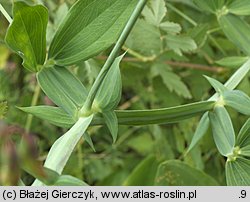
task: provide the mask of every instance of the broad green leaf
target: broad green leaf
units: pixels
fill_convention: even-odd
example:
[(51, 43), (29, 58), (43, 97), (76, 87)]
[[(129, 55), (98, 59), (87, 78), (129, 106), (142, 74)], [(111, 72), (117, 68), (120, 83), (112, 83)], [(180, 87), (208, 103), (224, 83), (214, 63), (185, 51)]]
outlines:
[(155, 157), (156, 156), (149, 156), (147, 157), (139, 163), (128, 177), (123, 184), (125, 186), (152, 186), (154, 185), (154, 181), (159, 163)]
[(244, 156), (250, 156), (250, 117), (243, 126), (240, 131), (237, 137), (236, 146), (239, 146), (240, 150), (240, 154)]
[(223, 98), (224, 101), (226, 106), (229, 106), (233, 108), (237, 111), (241, 113), (249, 116), (250, 114), (250, 99), (248, 95), (241, 91), (237, 90), (234, 90), (230, 91), (226, 91), (222, 94)]
[[(213, 109), (215, 102), (213, 101), (206, 101), (204, 102), (199, 102), (180, 106), (174, 107), (157, 109), (153, 110), (115, 110), (118, 120), (119, 125), (141, 125), (156, 124), (160, 124), (175, 123), (188, 118), (196, 116), (209, 110)], [(99, 117), (95, 117), (91, 125), (101, 125), (105, 122)]]
[(88, 184), (81, 180), (72, 176), (68, 175), (63, 175), (59, 177), (57, 181), (52, 185), (54, 186), (88, 186)]
[(220, 10), (223, 6), (225, 2), (224, 0), (193, 0), (194, 3), (202, 10), (212, 13), (216, 13), (217, 10)]
[(235, 68), (243, 65), (249, 58), (250, 57), (240, 57), (234, 56), (236, 57), (227, 57), (223, 58), (220, 60), (216, 61), (217, 64), (222, 66)]
[(7, 102), (0, 102), (0, 119), (4, 119), (3, 118), (7, 111)]
[(185, 84), (178, 75), (173, 72), (170, 71), (169, 68), (167, 68), (166, 64), (156, 64), (158, 65), (153, 65), (151, 68), (151, 75), (154, 77), (159, 76), (162, 78), (163, 82), (170, 92), (174, 92), (178, 95), (188, 99), (192, 98), (192, 96), (189, 90)]
[(180, 161), (176, 160), (172, 160), (161, 163), (159, 166), (155, 180), (155, 185), (160, 186), (214, 186), (219, 184), (211, 177), (205, 173), (197, 169), (193, 168), (186, 164)]
[(250, 70), (250, 59), (240, 67), (229, 79), (225, 84), (225, 85), (228, 89), (232, 90), (238, 86), (239, 84), (248, 73)]
[(232, 14), (226, 14), (228, 15), (223, 15), (218, 18), (219, 23), (221, 27), (228, 39), (232, 42), (247, 55), (250, 55), (250, 38), (248, 37), (250, 34), (250, 28), (249, 24), (248, 24), (239, 17)]
[(63, 109), (70, 115), (74, 118), (77, 116), (77, 112), (80, 107), (82, 107), (87, 95), (87, 92), (85, 88), (81, 82), (70, 72), (65, 68), (63, 67), (59, 67), (55, 66), (57, 67), (43, 69), (43, 70), (37, 73), (37, 78), (40, 85), (42, 89), (45, 93), (55, 104)]
[[(75, 148), (75, 147), (80, 139), (86, 131), (91, 122), (93, 118), (93, 115), (92, 115), (88, 117), (83, 117), (78, 120), (70, 130), (63, 135), (58, 139), (56, 141), (52, 146), (47, 156), (46, 160), (44, 164), (44, 167), (48, 168), (56, 172), (60, 175), (62, 172), (66, 164)], [(43, 183), (36, 179), (32, 186), (38, 186), (43, 185)]]
[(167, 21), (166, 22), (162, 22), (160, 25), (160, 29), (165, 32), (169, 34), (178, 34), (180, 33), (182, 28), (181, 27), (179, 24)]
[(196, 145), (202, 138), (205, 134), (209, 127), (209, 121), (208, 112), (206, 112), (202, 117), (197, 127), (193, 137), (190, 145), (186, 153), (189, 153)]
[(112, 110), (117, 107), (118, 103), (120, 102), (122, 86), (121, 75), (119, 66), (124, 54), (116, 59), (110, 68), (100, 87), (99, 88), (94, 101), (94, 107), (97, 111), (101, 110), (102, 111), (107, 111)]
[(136, 0), (94, 0), (82, 0), (76, 2), (72, 7), (57, 31), (49, 49), (49, 58), (54, 59), (57, 65), (63, 66), (73, 64), (79, 61), (88, 59), (96, 55), (110, 46), (115, 43), (128, 20), (137, 2)]
[(23, 2), (19, 1), (14, 3), (13, 13), (14, 19), (8, 30), (5, 40), (9, 47), (19, 55), (23, 60), (23, 66), (27, 69), (33, 72), (36, 72), (40, 70), (45, 61), (46, 55), (46, 29), (48, 21), (48, 11), (44, 6), (40, 5), (34, 6), (30, 6)]
[(250, 160), (243, 158), (239, 157), (234, 161), (227, 161), (226, 166), (226, 173), (227, 185), (230, 186), (250, 186)]
[(45, 106), (34, 106), (32, 107), (19, 107), (19, 109), (27, 113), (29, 113), (37, 117), (47, 121), (57, 126), (65, 128), (70, 128), (76, 121), (76, 119), (73, 119), (70, 115), (60, 108), (59, 107)]
[(91, 122), (93, 118), (93, 114), (92, 116), (81, 118), (79, 119), (72, 128), (57, 140), (52, 146), (49, 152), (46, 160), (44, 166), (57, 172), (58, 172), (60, 175), (62, 171), (67, 162), (75, 147), (78, 142), (87, 129)]
[(249, 0), (234, 0), (227, 8), (230, 10), (228, 11), (236, 15), (250, 15), (250, 7)]
[(168, 36), (165, 36), (165, 41), (168, 48), (172, 50), (179, 55), (182, 55), (182, 52), (189, 52), (194, 50), (198, 47), (197, 46), (194, 40), (187, 36), (170, 35), (166, 35)]
[(113, 143), (115, 143), (117, 139), (118, 133), (118, 120), (116, 115), (114, 111), (106, 111), (102, 113), (102, 114), (104, 118), (104, 120), (111, 134), (113, 139)]
[(217, 147), (222, 156), (227, 156), (233, 153), (233, 151), (235, 143), (235, 135), (233, 126), (229, 115), (225, 108), (222, 106), (215, 106), (214, 110), (211, 112), (209, 112), (209, 118), (211, 123), (214, 140)]
[(147, 22), (153, 25), (158, 26), (159, 26), (165, 16), (167, 12), (166, 4), (164, 0), (155, 0), (150, 2), (152, 3), (150, 4), (144, 8), (142, 14)]
[(91, 137), (88, 132), (85, 132), (83, 135), (84, 140), (88, 143), (93, 150), (95, 152), (96, 152), (93, 142), (91, 138)]
[(226, 91), (228, 90), (223, 84), (216, 80), (210, 77), (206, 76), (203, 76), (206, 78), (216, 91), (217, 93), (221, 94)]

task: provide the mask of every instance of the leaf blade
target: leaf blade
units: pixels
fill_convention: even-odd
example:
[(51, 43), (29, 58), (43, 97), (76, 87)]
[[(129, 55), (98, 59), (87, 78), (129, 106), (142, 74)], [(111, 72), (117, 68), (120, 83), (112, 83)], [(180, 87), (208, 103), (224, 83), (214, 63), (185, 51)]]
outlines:
[(223, 156), (227, 156), (233, 153), (233, 151), (235, 144), (235, 135), (232, 123), (229, 115), (225, 108), (222, 106), (215, 106), (215, 107), (213, 112), (209, 112), (209, 118), (211, 122), (212, 130), (215, 143), (219, 151)]
[(70, 10), (68, 14), (59, 28), (53, 40), (49, 50), (49, 58), (53, 58), (58, 65), (69, 65), (81, 60), (86, 60), (91, 57), (106, 49), (114, 43), (119, 36), (135, 6), (138, 1), (132, 0), (125, 1), (121, 0), (102, 0), (100, 3), (100, 0), (85, 0), (83, 1), (78, 1)]
[(48, 21), (48, 12), (45, 6), (40, 5), (34, 6), (30, 6), (23, 2), (18, 1), (14, 3), (13, 13), (14, 19), (8, 30), (6, 35), (5, 40), (9, 47), (20, 56), (22, 57), (23, 61), (23, 66), (27, 69), (33, 72), (36, 72), (40, 70), (45, 61), (46, 55), (46, 29)]

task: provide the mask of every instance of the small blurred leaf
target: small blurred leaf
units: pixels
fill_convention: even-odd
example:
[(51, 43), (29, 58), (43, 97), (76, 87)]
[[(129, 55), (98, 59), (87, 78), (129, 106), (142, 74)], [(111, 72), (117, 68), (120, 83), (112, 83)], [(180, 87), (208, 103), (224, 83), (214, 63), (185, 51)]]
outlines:
[(188, 99), (192, 98), (192, 95), (191, 95), (189, 90), (185, 84), (185, 83), (181, 81), (181, 79), (178, 75), (173, 72), (171, 72), (166, 64), (157, 64), (153, 65), (151, 69), (151, 73), (153, 77), (158, 76), (159, 76), (162, 78), (163, 82), (165, 85), (170, 91), (171, 92), (176, 92), (179, 96), (183, 96), (184, 98), (188, 98)]
[(239, 112), (246, 115), (250, 115), (250, 97), (248, 95), (241, 91), (237, 90), (233, 90), (231, 91), (226, 91), (222, 94), (223, 98), (224, 101), (226, 106), (229, 106), (233, 108)]
[(155, 180), (155, 185), (160, 186), (213, 186), (218, 185), (218, 184), (213, 178), (201, 171), (191, 167), (188, 165), (180, 161), (176, 160), (171, 160), (162, 163), (159, 165), (157, 173)]
[(0, 54), (1, 52), (0, 57), (0, 70), (4, 68), (8, 59), (10, 52), (8, 48), (3, 44), (0, 43)]
[(95, 152), (96, 152), (93, 142), (91, 138), (91, 137), (88, 132), (85, 132), (83, 135), (84, 140), (88, 143), (93, 150)]
[(52, 185), (54, 186), (88, 186), (88, 184), (81, 180), (72, 176), (67, 175), (63, 175), (59, 177), (57, 181)]
[(155, 26), (151, 24), (150, 24), (143, 19), (138, 19), (136, 24), (129, 36), (125, 44), (126, 47), (143, 55), (148, 57), (158, 55), (162, 50), (162, 43), (160, 29)]
[(165, 32), (169, 34), (178, 34), (180, 33), (182, 28), (181, 27), (179, 24), (167, 21), (166, 22), (162, 22), (160, 25), (160, 29)]
[(167, 12), (166, 4), (164, 0), (153, 0), (155, 1), (151, 1), (150, 7), (149, 5), (145, 7), (142, 13), (142, 14), (147, 22), (156, 26), (159, 26), (160, 22), (161, 23)]
[(82, 107), (87, 95), (87, 92), (85, 88), (81, 82), (70, 72), (65, 68), (63, 67), (59, 67), (55, 66), (57, 67), (43, 69), (43, 70), (38, 73), (37, 74), (37, 78), (40, 85), (42, 89), (45, 93), (55, 104), (63, 109), (70, 115), (74, 118), (77, 116), (77, 112), (80, 107)]
[(240, 57), (234, 56), (236, 57), (227, 57), (223, 58), (220, 60), (216, 61), (217, 64), (222, 66), (235, 68), (243, 65), (249, 58), (250, 57)]
[(23, 58), (23, 63), (24, 67), (33, 72), (36, 72), (40, 70), (45, 61), (46, 55), (46, 29), (48, 21), (48, 13), (47, 8), (41, 5), (34, 6), (30, 6), (23, 2), (19, 1), (14, 3), (13, 12), (14, 19), (7, 32), (5, 40), (9, 47), (14, 51), (21, 57)]
[[(25, 165), (24, 170), (30, 174), (35, 178), (39, 180), (45, 184), (46, 185), (54, 185), (54, 184), (59, 178), (59, 174), (56, 172), (52, 170), (45, 167), (42, 167), (42, 163), (40, 169), (34, 169), (26, 164), (26, 167)], [(39, 164), (41, 163), (36, 161), (35, 163), (39, 163)]]
[(234, 14), (237, 15), (250, 15), (250, 7), (249, 0), (235, 0), (229, 5), (228, 6), (229, 12)]
[(188, 149), (186, 153), (189, 153), (197, 144), (202, 138), (205, 134), (209, 127), (209, 121), (208, 112), (206, 112), (202, 117), (197, 127), (191, 142), (191, 144), (190, 144)]
[(166, 36), (165, 37), (165, 41), (168, 48), (172, 50), (179, 55), (182, 55), (182, 52), (189, 52), (194, 50), (198, 47), (197, 46), (194, 40), (187, 36), (172, 35), (168, 35)]
[(226, 173), (227, 185), (230, 186), (250, 186), (250, 160), (243, 158), (239, 157), (234, 161), (227, 161), (226, 164)]
[(226, 14), (228, 15), (223, 15), (219, 17), (219, 23), (221, 27), (228, 39), (232, 42), (247, 55), (250, 55), (250, 38), (248, 37), (250, 34), (250, 28), (249, 24), (248, 24), (239, 17), (232, 14)]
[(120, 102), (122, 86), (120, 69), (119, 66), (124, 54), (116, 59), (110, 68), (103, 81), (101, 86), (99, 88), (95, 98), (94, 104), (94, 108), (98, 109), (96, 110), (107, 111), (112, 110), (117, 107), (118, 103)]
[(221, 94), (226, 91), (228, 90), (223, 84), (216, 80), (210, 77), (206, 76), (203, 76), (206, 78), (216, 91), (217, 93)]
[(149, 156), (147, 157), (139, 163), (128, 177), (123, 184), (125, 186), (152, 186), (154, 185), (154, 181), (159, 163), (154, 156)]
[(32, 107), (19, 107), (19, 109), (27, 113), (29, 113), (37, 117), (47, 121), (57, 126), (65, 128), (70, 128), (76, 121), (70, 115), (60, 108), (59, 107), (45, 106), (34, 106)]
[(211, 112), (209, 112), (209, 118), (211, 122), (212, 130), (215, 143), (219, 151), (223, 156), (227, 156), (231, 154), (232, 154), (234, 148), (235, 142), (235, 135), (233, 126), (229, 115), (225, 108), (222, 106), (215, 106), (214, 110)]
[(7, 111), (7, 102), (0, 102), (0, 120), (3, 119), (3, 118)]
[(116, 115), (114, 111), (107, 111), (103, 112), (103, 114), (104, 120), (111, 134), (113, 139), (113, 143), (115, 143), (117, 139), (118, 133), (118, 120)]
[(193, 0), (194, 3), (201, 9), (208, 12), (212, 13), (216, 13), (216, 11), (221, 9), (223, 6), (225, 2), (224, 0)]

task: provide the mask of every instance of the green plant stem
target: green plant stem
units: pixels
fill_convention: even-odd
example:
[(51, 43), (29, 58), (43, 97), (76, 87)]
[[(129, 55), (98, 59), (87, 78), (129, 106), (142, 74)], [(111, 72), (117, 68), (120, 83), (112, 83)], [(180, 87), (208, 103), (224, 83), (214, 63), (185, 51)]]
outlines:
[(8, 13), (7, 12), (2, 5), (1, 3), (0, 6), (0, 10), (1, 12), (10, 24), (11, 24), (13, 20), (12, 19)]
[(195, 26), (199, 25), (192, 19), (181, 11), (173, 6), (171, 4), (167, 3), (167, 7), (168, 7), (176, 13), (182, 17), (186, 20), (191, 24), (194, 26)]
[[(186, 119), (193, 117), (205, 112), (213, 109), (214, 107), (215, 102), (213, 101), (203, 101), (205, 102), (200, 102), (183, 105), (175, 107), (165, 108), (150, 110), (115, 110), (115, 112), (117, 116), (119, 125), (133, 125), (137, 126), (141, 125), (158, 124), (162, 124), (175, 123), (180, 121)], [(102, 125), (105, 123), (102, 117), (95, 116), (91, 124), (92, 126), (95, 125)]]
[[(31, 106), (35, 106), (37, 104), (38, 100), (41, 90), (40, 86), (37, 84), (35, 88), (31, 104)], [(29, 114), (26, 121), (25, 129), (28, 134), (30, 131), (31, 126), (33, 118), (33, 115)]]
[(81, 110), (81, 114), (86, 115), (87, 115), (91, 112), (91, 108), (97, 92), (105, 77), (114, 61), (118, 55), (121, 49), (127, 38), (133, 27), (145, 5), (147, 1), (148, 0), (140, 0), (130, 18), (122, 33), (108, 58), (99, 74), (94, 83), (91, 89), (84, 105), (82, 109)]

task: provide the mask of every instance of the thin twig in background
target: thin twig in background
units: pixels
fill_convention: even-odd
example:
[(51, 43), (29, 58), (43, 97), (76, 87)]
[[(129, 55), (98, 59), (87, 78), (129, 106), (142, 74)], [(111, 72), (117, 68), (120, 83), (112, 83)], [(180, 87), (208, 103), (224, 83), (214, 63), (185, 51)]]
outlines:
[[(174, 61), (168, 60), (170, 61), (165, 61), (165, 63), (172, 66), (173, 67), (181, 68), (194, 69), (204, 71), (219, 73), (226, 71), (226, 68), (219, 66), (211, 66), (200, 64), (189, 63), (185, 62), (180, 62)], [(130, 57), (126, 57), (122, 60), (124, 61), (131, 62), (144, 62), (139, 59)], [(104, 60), (108, 58), (105, 56), (100, 56), (96, 58), (102, 60)]]

